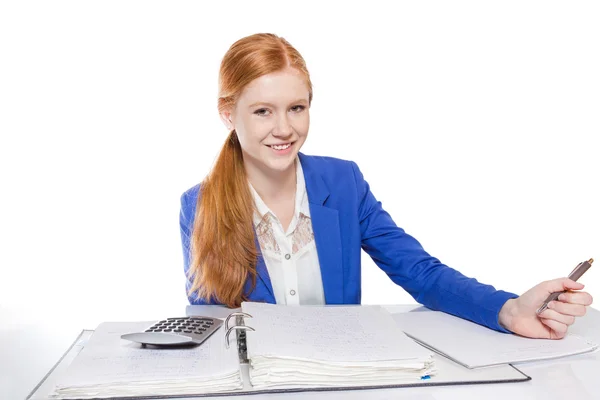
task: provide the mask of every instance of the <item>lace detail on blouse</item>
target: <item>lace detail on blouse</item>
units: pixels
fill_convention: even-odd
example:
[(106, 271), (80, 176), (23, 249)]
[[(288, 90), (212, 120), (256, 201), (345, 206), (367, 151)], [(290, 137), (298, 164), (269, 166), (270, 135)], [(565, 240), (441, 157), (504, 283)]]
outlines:
[(303, 248), (314, 240), (314, 234), (312, 228), (311, 218), (307, 216), (300, 212), (298, 222), (292, 236), (292, 253), (295, 254)]
[(256, 228), (256, 232), (259, 243), (262, 251), (270, 251), (278, 254), (282, 253), (276, 239), (273, 231), (272, 224), (274, 223), (272, 214), (268, 213), (264, 215), (261, 221)]
[[(277, 254), (281, 254), (281, 250), (273, 231), (273, 224), (276, 223), (275, 218), (271, 213), (266, 213), (256, 228), (257, 237), (262, 251), (268, 251)], [(301, 250), (307, 245), (311, 243), (314, 239), (314, 234), (312, 228), (311, 218), (299, 212), (299, 219), (291, 237), (292, 241), (292, 254), (295, 254)]]

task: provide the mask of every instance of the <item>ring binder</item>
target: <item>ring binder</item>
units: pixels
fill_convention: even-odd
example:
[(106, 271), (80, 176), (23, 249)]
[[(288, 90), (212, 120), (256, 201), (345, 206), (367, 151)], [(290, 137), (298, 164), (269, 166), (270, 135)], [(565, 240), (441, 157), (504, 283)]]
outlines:
[[(411, 343), (403, 340), (402, 330), (393, 332), (393, 317), (377, 306), (325, 307), (313, 308), (289, 307), (257, 303), (242, 303), (249, 314), (235, 314), (222, 323), (230, 334), (235, 329), (238, 339), (238, 348), (226, 350), (226, 337), (217, 334), (204, 344), (211, 349), (205, 352), (203, 347), (195, 347), (175, 352), (149, 352), (122, 345), (120, 335), (126, 332), (138, 330), (148, 326), (148, 322), (109, 322), (101, 324), (95, 331), (86, 331), (82, 337), (83, 349), (75, 345), (28, 398), (49, 400), (98, 397), (116, 399), (217, 396), (318, 391), (354, 390), (511, 382), (523, 382), (532, 379), (510, 365), (495, 366), (474, 371), (459, 365), (442, 356), (437, 359), (434, 374), (423, 380), (423, 371), (415, 368), (421, 354), (431, 357), (433, 352), (420, 350), (414, 354)], [(375, 339), (360, 339), (365, 335), (354, 335), (363, 332), (380, 332)], [(180, 365), (177, 374), (168, 374), (163, 366), (168, 365)], [(343, 343), (354, 340), (354, 336), (361, 342), (349, 347)], [(111, 361), (110, 365), (94, 362), (98, 358)], [(244, 324), (245, 317), (252, 318), (252, 328)], [(203, 359), (201, 363), (186, 363), (190, 359)], [(148, 373), (141, 380), (139, 372), (142, 368)], [(348, 336), (337, 335), (340, 330), (347, 330)], [(246, 332), (252, 329), (256, 332), (246, 337)], [(378, 352), (377, 358), (373, 359), (374, 352)], [(237, 324), (230, 321), (235, 316)]]
[[(225, 320), (225, 330), (229, 330), (229, 327), (228, 323), (231, 317), (235, 316), (238, 317), (247, 317), (251, 318), (253, 317), (249, 314), (242, 312), (232, 312), (234, 313), (229, 314)], [(242, 318), (236, 318), (236, 325), (243, 324), (243, 320), (240, 319)]]
[(245, 330), (249, 330), (253, 331), (255, 330), (251, 327), (245, 326), (234, 326), (229, 329), (226, 334), (226, 340), (227, 346), (225, 347), (229, 348), (229, 335), (231, 332), (231, 331), (240, 329)]
[[(226, 348), (229, 349), (230, 345), (229, 335), (234, 329), (236, 332), (236, 338), (238, 345), (238, 354), (240, 362), (244, 363), (248, 363), (247, 355), (246, 330), (255, 331), (255, 329), (251, 327), (245, 325), (244, 317), (252, 318), (252, 315), (242, 312), (233, 312), (227, 316), (224, 324), (225, 328)], [(229, 327), (229, 320), (234, 316), (236, 317), (236, 321), (234, 326)]]

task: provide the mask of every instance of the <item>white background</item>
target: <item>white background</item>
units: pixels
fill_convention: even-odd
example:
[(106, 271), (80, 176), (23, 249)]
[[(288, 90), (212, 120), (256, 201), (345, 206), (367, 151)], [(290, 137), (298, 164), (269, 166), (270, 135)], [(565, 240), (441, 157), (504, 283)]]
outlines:
[[(512, 1), (498, 2), (257, 2), (77, 1), (27, 2), (13, 1), (0, 4), (0, 175), (0, 309), (16, 314), (38, 310), (40, 319), (66, 313), (77, 317), (83, 329), (107, 320), (160, 318), (187, 305), (178, 220), (180, 194), (206, 176), (227, 134), (217, 115), (217, 78), (220, 61), (232, 42), (256, 32), (273, 32), (289, 40), (305, 57), (314, 86), (310, 134), (302, 152), (356, 160), (375, 194), (397, 223), (420, 241), (427, 251), (461, 272), (502, 289), (520, 293), (542, 280), (565, 276), (581, 260), (600, 256), (599, 164), (600, 98), (600, 7), (597, 2)], [(365, 254), (363, 261), (363, 303), (410, 303), (414, 300), (387, 278)], [(600, 269), (597, 265), (581, 279), (600, 301)]]

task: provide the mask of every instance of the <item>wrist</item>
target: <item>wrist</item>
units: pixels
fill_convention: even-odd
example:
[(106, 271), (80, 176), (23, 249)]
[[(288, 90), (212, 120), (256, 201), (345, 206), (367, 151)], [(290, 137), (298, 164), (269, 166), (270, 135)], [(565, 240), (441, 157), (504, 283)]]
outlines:
[(508, 330), (513, 332), (513, 328), (512, 330), (514, 312), (516, 304), (516, 299), (508, 299), (505, 303), (500, 310), (498, 317), (498, 321), (499, 325)]

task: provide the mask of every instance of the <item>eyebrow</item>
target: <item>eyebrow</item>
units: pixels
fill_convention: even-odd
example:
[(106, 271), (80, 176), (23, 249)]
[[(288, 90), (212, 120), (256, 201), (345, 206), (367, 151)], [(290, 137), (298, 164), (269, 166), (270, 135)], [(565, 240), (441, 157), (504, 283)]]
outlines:
[[(247, 108), (252, 108), (257, 106), (262, 105), (268, 106), (275, 107), (275, 105), (267, 102), (256, 102), (252, 104)], [(306, 104), (309, 102), (305, 99), (299, 99), (295, 101), (290, 103), (291, 104), (296, 104), (301, 103)]]

